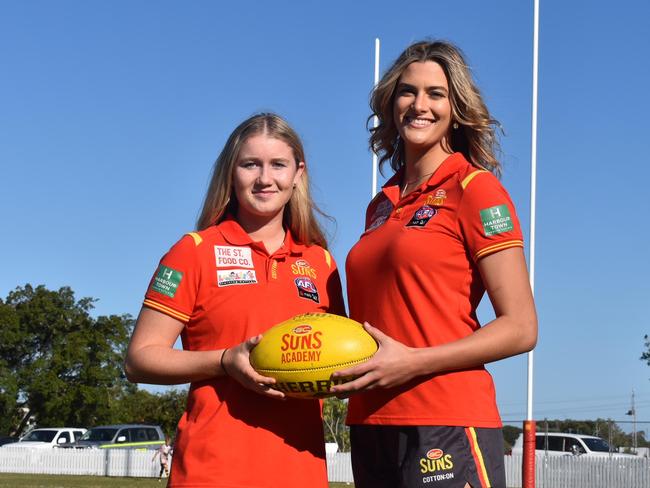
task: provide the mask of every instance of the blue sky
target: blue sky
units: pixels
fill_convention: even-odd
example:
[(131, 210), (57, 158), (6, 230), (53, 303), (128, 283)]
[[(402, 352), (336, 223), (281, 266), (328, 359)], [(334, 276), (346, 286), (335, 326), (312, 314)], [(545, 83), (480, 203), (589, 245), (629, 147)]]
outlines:
[[(503, 123), (503, 181), (514, 199), (527, 236), (529, 227), (530, 133), (532, 70), (532, 1), (396, 2), (314, 2), (180, 2), (143, 0), (138, 2), (60, 1), (0, 1), (0, 207), (2, 214), (0, 296), (25, 283), (72, 287), (79, 296), (97, 297), (96, 314), (137, 314), (147, 283), (161, 256), (183, 233), (193, 229), (214, 159), (234, 126), (256, 111), (273, 110), (285, 116), (304, 138), (317, 204), (336, 219), (331, 247), (340, 267), (361, 231), (365, 206), (371, 194), (369, 155), (365, 125), (373, 73), (375, 36), (382, 40), (382, 72), (408, 43), (427, 37), (450, 39), (464, 48), (491, 112)], [(646, 308), (650, 298), (648, 246), (650, 205), (645, 184), (650, 178), (648, 124), (650, 74), (647, 61), (650, 44), (648, 2), (627, 0), (617, 2), (541, 0), (536, 292), (541, 335), (535, 355), (535, 417), (626, 420), (632, 391), (636, 392), (638, 420), (650, 421), (650, 367), (639, 360), (650, 325)], [(526, 409), (526, 357), (522, 356), (491, 365), (504, 420), (523, 420)], [(491, 319), (489, 303), (480, 310), (483, 321)]]

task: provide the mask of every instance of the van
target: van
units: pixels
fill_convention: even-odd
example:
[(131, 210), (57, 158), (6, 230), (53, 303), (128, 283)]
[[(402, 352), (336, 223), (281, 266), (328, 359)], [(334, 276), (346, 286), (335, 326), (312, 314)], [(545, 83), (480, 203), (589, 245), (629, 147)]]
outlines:
[[(542, 432), (536, 432), (536, 454), (555, 456), (567, 456), (606, 457), (627, 458), (636, 456), (629, 454), (615, 452), (604, 439), (594, 436), (570, 433)], [(512, 454), (517, 454), (521, 455), (523, 450), (523, 432), (516, 441), (512, 450)]]

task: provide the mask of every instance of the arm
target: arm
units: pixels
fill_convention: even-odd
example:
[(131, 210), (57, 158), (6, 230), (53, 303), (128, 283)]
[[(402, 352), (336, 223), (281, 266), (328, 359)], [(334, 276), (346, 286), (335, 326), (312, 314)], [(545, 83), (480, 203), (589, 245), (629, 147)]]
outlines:
[(402, 384), (417, 376), (474, 367), (531, 350), (537, 342), (537, 319), (522, 248), (511, 248), (487, 256), (478, 261), (478, 266), (496, 315), (495, 319), (472, 334), (459, 340), (439, 346), (423, 348), (411, 348), (392, 339), (377, 329), (366, 324), (366, 329), (379, 343), (379, 351), (368, 361), (358, 366), (335, 373), (334, 376), (361, 376), (353, 381), (332, 387), (334, 393), (345, 395), (368, 389), (394, 387)]
[(129, 381), (156, 384), (178, 384), (203, 380), (221, 376), (230, 376), (249, 389), (271, 397), (283, 398), (285, 394), (269, 388), (276, 380), (258, 374), (251, 366), (248, 358), (251, 350), (259, 341), (261, 336), (254, 337), (228, 350), (198, 351), (177, 350), (172, 347), (184, 327), (182, 322), (155, 310), (143, 307), (138, 318), (127, 352), (125, 363), (125, 372)]

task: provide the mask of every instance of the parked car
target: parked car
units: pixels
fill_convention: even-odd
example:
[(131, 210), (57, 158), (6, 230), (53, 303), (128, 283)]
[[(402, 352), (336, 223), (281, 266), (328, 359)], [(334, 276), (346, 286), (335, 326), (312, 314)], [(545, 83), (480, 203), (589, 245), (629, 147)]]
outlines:
[(160, 427), (156, 425), (136, 424), (119, 424), (93, 427), (86, 432), (80, 439), (75, 442), (61, 445), (60, 447), (81, 449), (92, 448), (120, 448), (143, 449), (157, 449), (165, 440), (165, 436)]
[[(570, 455), (593, 457), (603, 457), (632, 458), (636, 456), (630, 454), (620, 453), (611, 448), (605, 440), (599, 437), (594, 436), (570, 433), (536, 432), (536, 454), (546, 454), (550, 456), (572, 456)], [(521, 454), (523, 449), (523, 432), (516, 441), (511, 454)]]
[(3, 445), (2, 447), (19, 448), (53, 448), (58, 447), (63, 444), (73, 442), (82, 437), (86, 430), (85, 428), (58, 427), (52, 428), (38, 428), (33, 430), (23, 437), (17, 442)]

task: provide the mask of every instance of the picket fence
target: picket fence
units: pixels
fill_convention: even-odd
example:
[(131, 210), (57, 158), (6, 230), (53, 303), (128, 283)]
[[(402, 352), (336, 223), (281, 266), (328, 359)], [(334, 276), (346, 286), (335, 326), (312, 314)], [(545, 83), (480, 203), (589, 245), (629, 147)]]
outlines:
[[(158, 460), (152, 461), (153, 451), (144, 451), (121, 449), (95, 450), (49, 449), (35, 449), (13, 448), (5, 446), (0, 449), (0, 473), (24, 473), (111, 476), (130, 477), (157, 477), (159, 470)], [(536, 459), (536, 488), (650, 488), (650, 462), (648, 458), (611, 459), (607, 458), (565, 457), (548, 457), (541, 455)], [(329, 453), (327, 459), (329, 480), (333, 482), (353, 482), (349, 453)], [(520, 455), (504, 456), (508, 488), (520, 488), (522, 459)]]

